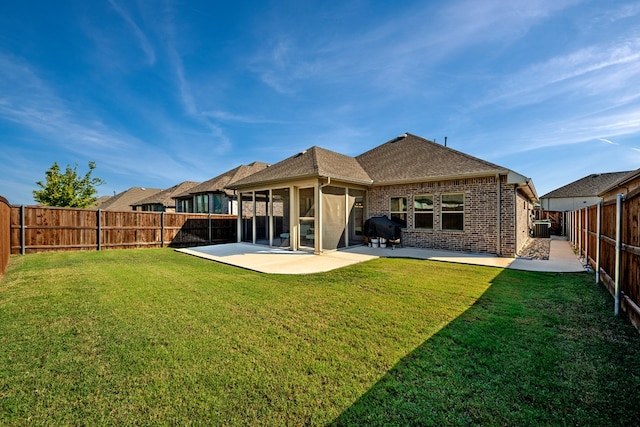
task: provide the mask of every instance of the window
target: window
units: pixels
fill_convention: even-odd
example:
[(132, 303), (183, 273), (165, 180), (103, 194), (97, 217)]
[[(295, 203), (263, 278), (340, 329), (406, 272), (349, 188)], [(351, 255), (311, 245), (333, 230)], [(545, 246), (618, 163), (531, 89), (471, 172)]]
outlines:
[(460, 193), (455, 194), (443, 194), (441, 197), (442, 219), (442, 230), (457, 230), (461, 231), (464, 230), (464, 194)]
[(224, 214), (223, 201), (223, 196), (219, 194), (216, 194), (212, 196), (213, 202), (213, 206), (212, 213), (219, 214)]
[(195, 212), (198, 213), (209, 213), (209, 198), (208, 194), (200, 194), (196, 196), (196, 201)]
[(179, 199), (177, 200), (176, 211), (179, 212), (191, 212), (192, 210), (192, 200), (190, 199)]
[(434, 209), (433, 196), (429, 195), (418, 195), (414, 197), (414, 228), (427, 229), (433, 229), (433, 217)]
[(390, 202), (390, 209), (391, 219), (395, 221), (401, 225), (401, 227), (406, 227), (407, 221), (407, 197), (391, 197)]

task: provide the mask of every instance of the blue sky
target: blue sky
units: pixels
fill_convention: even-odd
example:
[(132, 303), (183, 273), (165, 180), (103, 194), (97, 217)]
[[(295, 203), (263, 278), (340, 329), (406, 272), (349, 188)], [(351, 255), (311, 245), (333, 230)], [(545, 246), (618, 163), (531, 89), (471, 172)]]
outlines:
[(591, 173), (630, 170), (640, 168), (640, 1), (520, 0), (380, 1), (161, 1), (94, 0), (90, 1), (5, 1), (0, 12), (0, 194), (14, 204), (33, 204), (32, 191), (54, 160), (62, 166), (78, 163), (83, 174), (92, 159), (97, 165), (94, 175), (107, 181), (98, 191), (104, 196), (135, 186), (166, 188), (186, 180), (203, 181), (238, 165), (256, 160), (273, 163), (315, 145), (349, 155), (359, 154), (407, 131), (443, 143), (457, 149), (532, 177), (540, 195)]

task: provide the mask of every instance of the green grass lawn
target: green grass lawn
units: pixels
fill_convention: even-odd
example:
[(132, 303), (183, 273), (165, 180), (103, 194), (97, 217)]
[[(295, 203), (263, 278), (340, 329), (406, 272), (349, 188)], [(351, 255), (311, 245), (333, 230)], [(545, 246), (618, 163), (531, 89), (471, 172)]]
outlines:
[(13, 257), (0, 285), (0, 425), (297, 425), (640, 425), (640, 335), (625, 321), (612, 317), (612, 298), (586, 274), (543, 274), (415, 260), (380, 259), (326, 273), (303, 276), (264, 275), (180, 254), (168, 249), (151, 249), (43, 254)]

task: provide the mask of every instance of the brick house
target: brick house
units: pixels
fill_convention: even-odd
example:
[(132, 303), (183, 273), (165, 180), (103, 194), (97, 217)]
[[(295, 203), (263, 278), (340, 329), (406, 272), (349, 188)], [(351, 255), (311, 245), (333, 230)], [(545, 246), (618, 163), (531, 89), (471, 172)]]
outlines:
[[(405, 134), (355, 157), (351, 157), (317, 147), (313, 147), (240, 180), (229, 186), (236, 191), (243, 202), (238, 228), (239, 241), (289, 247), (293, 250), (308, 249), (318, 253), (363, 243), (363, 223), (368, 217), (384, 215), (402, 224), (402, 245), (414, 247), (442, 249), (514, 256), (527, 240), (531, 224), (533, 205), (538, 198), (531, 180), (508, 169), (410, 134)], [(262, 214), (257, 214), (260, 205)]]
[(137, 202), (131, 204), (134, 211), (176, 212), (175, 198), (174, 200), (173, 195), (182, 193), (199, 184), (198, 182), (186, 181), (164, 190), (163, 190)]
[(267, 167), (267, 163), (257, 162), (250, 163), (252, 164), (238, 166), (204, 182), (189, 188), (172, 196), (175, 201), (176, 212), (201, 213), (224, 214), (237, 214), (237, 209), (236, 198), (234, 192), (228, 188), (234, 182), (259, 171)]

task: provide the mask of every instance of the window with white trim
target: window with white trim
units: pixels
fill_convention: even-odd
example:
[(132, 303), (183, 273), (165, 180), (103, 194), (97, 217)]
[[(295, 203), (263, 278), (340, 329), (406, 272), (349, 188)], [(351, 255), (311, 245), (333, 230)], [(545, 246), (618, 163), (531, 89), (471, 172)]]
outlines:
[(416, 195), (414, 198), (414, 228), (419, 229), (433, 229), (434, 216), (433, 218), (434, 210), (434, 199), (433, 195)]
[(464, 231), (464, 193), (456, 193), (454, 194), (443, 194), (441, 197), (441, 218), (442, 230)]
[(406, 227), (407, 221), (407, 197), (390, 197), (390, 215), (391, 219), (395, 221), (401, 225), (401, 227)]

